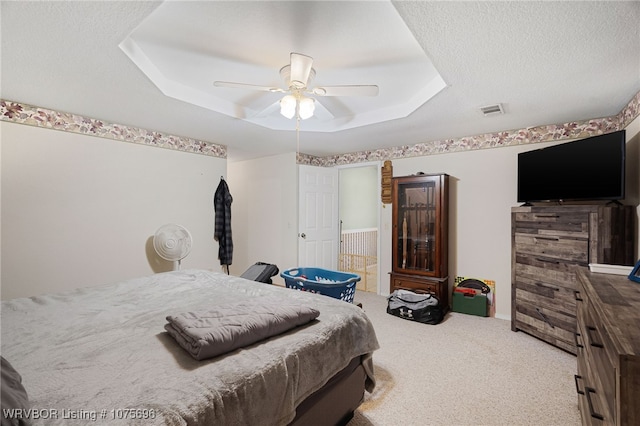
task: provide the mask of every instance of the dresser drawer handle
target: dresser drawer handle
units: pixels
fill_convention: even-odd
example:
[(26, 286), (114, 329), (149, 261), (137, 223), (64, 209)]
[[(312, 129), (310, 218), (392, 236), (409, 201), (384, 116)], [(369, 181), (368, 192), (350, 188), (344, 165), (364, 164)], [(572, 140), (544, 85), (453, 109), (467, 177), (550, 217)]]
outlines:
[(545, 314), (541, 312), (539, 308), (536, 308), (536, 311), (542, 319), (545, 322), (552, 328), (554, 328), (553, 323), (552, 325), (548, 318)]
[(560, 239), (559, 237), (555, 236), (537, 236), (533, 238), (535, 239), (533, 240), (540, 240), (555, 241), (559, 241)]
[(574, 377), (576, 388), (577, 393), (581, 395), (584, 395), (585, 393), (579, 389), (578, 380), (580, 379), (581, 381), (582, 377), (583, 376), (578, 375), (574, 375)]
[(578, 338), (580, 335), (581, 337), (581, 334), (576, 332), (574, 333), (574, 337), (575, 343), (577, 348), (584, 348), (584, 346), (580, 344), (579, 345)]
[(578, 290), (574, 290), (574, 294), (575, 300), (580, 302), (584, 300), (580, 297), (580, 291)]
[(590, 344), (590, 346), (600, 348), (604, 348), (604, 344), (600, 343), (593, 340), (591, 333), (597, 330), (596, 329), (595, 327), (587, 326), (587, 336), (589, 340)]
[(556, 287), (551, 287), (547, 285), (544, 283), (539, 282), (535, 282), (535, 285), (538, 287), (542, 287), (546, 289), (549, 289), (553, 291), (560, 291), (560, 289)]
[(557, 260), (550, 260), (542, 258), (537, 258), (539, 257), (535, 258), (538, 261), (546, 263), (560, 264), (561, 262)]
[(585, 388), (588, 405), (588, 406), (591, 417), (595, 418), (599, 420), (604, 420), (604, 416), (594, 411), (592, 402), (591, 397), (591, 393), (595, 394), (596, 390), (592, 388), (588, 387)]
[(534, 214), (534, 218), (557, 218), (560, 216), (556, 214), (543, 214), (539, 213), (541, 214)]

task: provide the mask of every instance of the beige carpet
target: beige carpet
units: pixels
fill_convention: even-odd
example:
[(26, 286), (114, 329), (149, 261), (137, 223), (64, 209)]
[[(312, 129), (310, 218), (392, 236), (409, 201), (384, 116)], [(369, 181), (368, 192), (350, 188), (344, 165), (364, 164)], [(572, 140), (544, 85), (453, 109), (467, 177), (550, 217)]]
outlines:
[(576, 360), (574, 356), (521, 332), (511, 332), (509, 321), (450, 312), (441, 324), (435, 326), (416, 323), (386, 314), (386, 297), (358, 291), (355, 298), (356, 303), (360, 302), (374, 325), (381, 348), (373, 354), (377, 385), (372, 395), (365, 393), (365, 400), (348, 426), (427, 425), (546, 425), (571, 426), (580, 424), (575, 385)]

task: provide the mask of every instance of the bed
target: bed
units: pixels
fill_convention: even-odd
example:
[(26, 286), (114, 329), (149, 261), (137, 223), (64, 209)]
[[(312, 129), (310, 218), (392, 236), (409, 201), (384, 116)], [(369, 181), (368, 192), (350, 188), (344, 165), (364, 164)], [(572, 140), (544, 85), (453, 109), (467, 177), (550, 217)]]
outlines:
[[(85, 424), (96, 421), (116, 421), (120, 424), (171, 425), (269, 425), (346, 423), (362, 400), (365, 389), (372, 391), (374, 384), (372, 354), (378, 347), (374, 329), (363, 310), (352, 304), (328, 297), (255, 282), (219, 273), (200, 270), (187, 270), (158, 274), (106, 286), (84, 288), (57, 294), (2, 301), (2, 354), (21, 376), (32, 408), (37, 412), (34, 424)], [(312, 305), (321, 313), (315, 321), (257, 343), (207, 360), (197, 361), (164, 331), (166, 316), (249, 300), (274, 297)]]

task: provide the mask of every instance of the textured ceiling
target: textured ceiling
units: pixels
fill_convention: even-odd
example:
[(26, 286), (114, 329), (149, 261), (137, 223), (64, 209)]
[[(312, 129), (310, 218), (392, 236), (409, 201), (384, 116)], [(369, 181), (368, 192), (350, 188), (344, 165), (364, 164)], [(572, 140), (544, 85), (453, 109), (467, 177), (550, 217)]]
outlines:
[[(616, 115), (640, 89), (640, 2), (450, 2), (400, 1), (392, 4), (397, 14), (412, 34), (424, 57), (430, 60), (448, 86), (405, 118), (333, 132), (306, 131), (301, 122), (300, 152), (321, 156), (412, 144), (520, 128)], [(119, 44), (160, 6), (161, 2), (111, 1), (78, 2), (4, 1), (0, 4), (2, 68), (0, 94), (2, 98), (109, 121), (227, 145), (231, 161), (296, 151), (295, 122), (289, 130), (273, 130), (167, 96), (119, 49)], [(363, 49), (362, 31), (349, 30), (349, 22), (328, 22), (319, 11), (326, 2), (275, 2), (239, 3), (215, 1), (208, 4), (211, 13), (201, 21), (221, 25), (216, 9), (224, 10), (227, 39), (202, 46), (200, 53), (219, 65), (228, 61), (247, 68), (240, 81), (261, 85), (266, 72), (277, 79), (277, 70), (288, 62), (289, 52), (298, 51), (313, 57), (318, 76), (344, 68), (339, 52), (357, 52), (361, 43), (363, 56), (357, 61), (358, 81), (347, 81), (343, 84), (373, 84), (368, 66), (387, 68), (381, 83), (392, 80), (400, 93), (418, 92), (422, 85), (396, 71), (400, 61), (392, 43), (378, 43), (378, 50)], [(172, 40), (172, 28), (168, 25), (165, 37), (179, 51), (184, 40), (200, 37), (198, 26), (177, 29), (179, 36)], [(502, 102), (506, 114), (486, 117), (478, 109), (483, 106)], [(352, 2), (366, 15), (381, 2)], [(277, 33), (277, 46), (259, 34)], [(273, 5), (274, 19), (265, 14), (264, 4)], [(216, 80), (214, 68), (206, 77)], [(248, 31), (243, 24), (249, 22), (254, 28)], [(238, 80), (227, 75), (218, 79)]]

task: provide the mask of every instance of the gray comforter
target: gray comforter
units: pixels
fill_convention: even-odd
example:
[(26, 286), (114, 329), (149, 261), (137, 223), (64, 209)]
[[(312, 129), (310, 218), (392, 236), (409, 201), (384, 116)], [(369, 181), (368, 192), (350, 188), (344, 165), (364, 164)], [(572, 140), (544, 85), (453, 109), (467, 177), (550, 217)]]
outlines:
[(168, 323), (163, 327), (177, 342), (181, 346), (197, 360), (202, 360), (224, 354), (238, 348), (244, 347), (282, 333), (298, 326), (306, 324), (315, 319), (319, 316), (319, 311), (297, 300), (290, 300), (273, 297), (264, 297), (220, 306), (206, 311), (190, 312), (167, 316)]
[[(53, 295), (2, 301), (2, 354), (21, 375), (33, 409), (49, 410), (48, 419), (35, 420), (35, 424), (84, 424), (251, 425), (283, 425), (293, 419), (296, 405), (320, 387), (355, 356), (371, 354), (378, 346), (373, 327), (363, 311), (354, 305), (330, 298), (200, 270), (189, 270), (154, 275), (109, 286), (87, 288)], [(204, 361), (196, 361), (163, 330), (166, 317), (177, 312), (205, 310), (212, 306), (272, 296), (305, 302), (319, 310), (320, 315), (313, 325), (303, 326), (247, 347)], [(364, 364), (369, 370), (368, 389), (372, 390), (373, 378), (370, 359)]]

